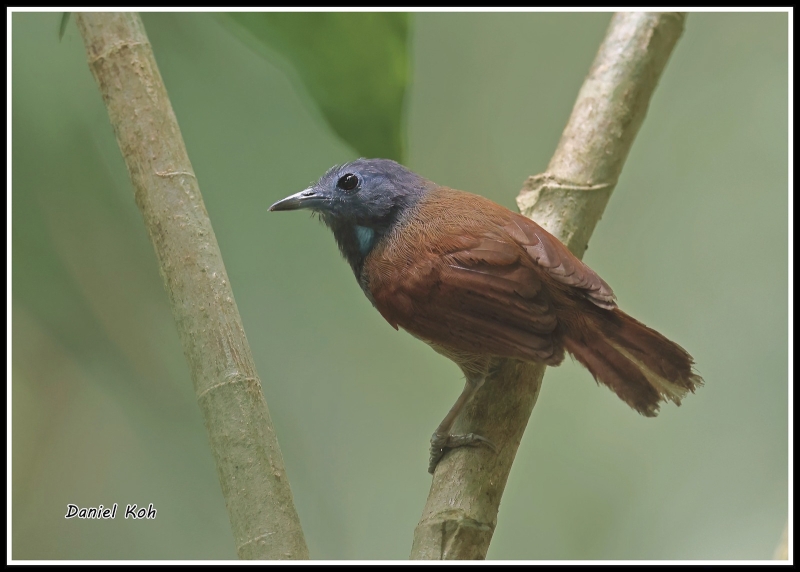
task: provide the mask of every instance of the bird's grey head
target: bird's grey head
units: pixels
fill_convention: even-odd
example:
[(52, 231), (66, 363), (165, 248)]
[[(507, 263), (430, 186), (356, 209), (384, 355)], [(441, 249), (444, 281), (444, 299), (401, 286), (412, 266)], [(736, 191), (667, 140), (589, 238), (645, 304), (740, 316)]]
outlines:
[(393, 161), (386, 159), (365, 159), (361, 158), (343, 165), (331, 167), (317, 182), (306, 189), (277, 202), (270, 207), (270, 211), (309, 209), (319, 214), (322, 221), (331, 228), (343, 254), (358, 275), (364, 258), (380, 239), (388, 233), (408, 209), (413, 208), (417, 203), (435, 184)]
[(362, 159), (330, 168), (313, 186), (277, 202), (270, 207), (270, 211), (307, 209), (318, 212), (329, 226), (336, 221), (344, 221), (363, 226), (381, 226), (397, 215), (398, 211), (415, 203), (431, 185), (427, 180), (394, 161), (386, 159)]

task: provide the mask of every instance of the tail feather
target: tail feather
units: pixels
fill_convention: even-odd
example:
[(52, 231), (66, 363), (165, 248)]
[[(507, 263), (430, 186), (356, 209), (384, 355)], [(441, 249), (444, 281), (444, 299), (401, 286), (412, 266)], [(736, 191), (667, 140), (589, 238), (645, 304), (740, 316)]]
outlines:
[(660, 403), (670, 401), (679, 406), (684, 397), (704, 383), (702, 378), (693, 371), (694, 360), (683, 348), (616, 308), (609, 312), (599, 312), (590, 319), (590, 331), (566, 335), (565, 347), (575, 358), (589, 370), (597, 381), (607, 386), (634, 409), (647, 416), (656, 416)]
[(607, 319), (600, 321), (599, 325), (609, 340), (623, 347), (628, 351), (649, 370), (672, 383), (676, 383), (688, 390), (693, 390), (697, 384), (697, 377), (693, 371), (694, 360), (682, 347), (668, 339), (658, 332), (646, 326), (618, 309), (615, 309)]

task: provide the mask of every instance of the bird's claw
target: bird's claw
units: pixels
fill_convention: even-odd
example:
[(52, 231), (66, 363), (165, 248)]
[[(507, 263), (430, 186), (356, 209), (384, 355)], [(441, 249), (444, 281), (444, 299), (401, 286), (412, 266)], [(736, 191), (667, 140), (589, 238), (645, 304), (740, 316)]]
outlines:
[(488, 439), (480, 435), (473, 433), (454, 435), (450, 435), (434, 433), (431, 439), (430, 457), (429, 462), (428, 473), (433, 474), (437, 465), (447, 450), (465, 446), (485, 446), (497, 453), (497, 447)]

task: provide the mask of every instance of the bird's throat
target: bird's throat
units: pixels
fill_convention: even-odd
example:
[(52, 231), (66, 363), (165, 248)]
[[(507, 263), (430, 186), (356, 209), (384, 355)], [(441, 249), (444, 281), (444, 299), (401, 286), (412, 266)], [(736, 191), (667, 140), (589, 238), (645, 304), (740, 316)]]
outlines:
[(374, 228), (329, 219), (328, 224), (333, 233), (341, 253), (350, 265), (357, 278), (359, 277), (365, 260), (379, 239), (379, 235)]
[(362, 256), (366, 256), (373, 247), (375, 240), (375, 230), (371, 228), (357, 225), (354, 227), (360, 253)]

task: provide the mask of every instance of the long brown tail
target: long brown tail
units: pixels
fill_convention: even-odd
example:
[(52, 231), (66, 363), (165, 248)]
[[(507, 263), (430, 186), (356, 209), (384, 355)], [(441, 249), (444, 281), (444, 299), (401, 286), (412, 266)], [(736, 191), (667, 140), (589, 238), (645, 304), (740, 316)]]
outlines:
[(683, 348), (618, 309), (608, 311), (592, 312), (587, 328), (579, 333), (568, 333), (565, 339), (565, 348), (582, 364), (589, 370), (597, 381), (606, 385), (634, 409), (646, 416), (656, 416), (661, 402), (673, 401), (677, 406), (689, 391), (694, 392), (697, 387), (703, 384), (703, 379), (693, 371), (694, 360)]

